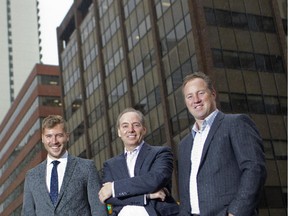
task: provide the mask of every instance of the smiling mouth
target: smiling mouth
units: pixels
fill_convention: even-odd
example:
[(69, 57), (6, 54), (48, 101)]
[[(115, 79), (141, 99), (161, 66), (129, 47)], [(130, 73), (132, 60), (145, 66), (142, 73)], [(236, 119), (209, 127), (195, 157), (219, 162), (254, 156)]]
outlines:
[(193, 108), (196, 109), (202, 108), (202, 105), (198, 105)]

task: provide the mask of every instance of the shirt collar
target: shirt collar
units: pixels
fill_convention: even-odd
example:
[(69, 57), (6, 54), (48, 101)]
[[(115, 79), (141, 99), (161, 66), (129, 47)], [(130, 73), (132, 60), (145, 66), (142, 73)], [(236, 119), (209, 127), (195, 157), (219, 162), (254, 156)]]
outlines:
[(194, 137), (197, 132), (202, 131), (204, 130), (207, 125), (209, 125), (211, 128), (212, 123), (213, 123), (215, 118), (219, 111), (217, 108), (215, 111), (214, 111), (204, 119), (203, 123), (199, 131), (197, 128), (196, 123), (196, 121), (194, 124), (192, 128), (191, 132), (193, 136)]
[[(131, 153), (134, 153), (139, 152), (142, 147), (144, 143), (144, 141), (142, 141), (141, 144), (136, 147)], [(126, 148), (124, 148), (125, 156), (129, 151), (128, 152)]]

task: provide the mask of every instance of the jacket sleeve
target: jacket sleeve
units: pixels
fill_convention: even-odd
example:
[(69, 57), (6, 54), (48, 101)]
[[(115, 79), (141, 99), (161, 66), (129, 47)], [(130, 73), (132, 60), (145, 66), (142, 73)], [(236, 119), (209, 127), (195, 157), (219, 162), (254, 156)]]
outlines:
[(188, 190), (189, 186), (190, 179), (191, 159), (191, 153), (193, 138), (191, 134), (191, 133), (185, 137), (180, 143), (178, 147), (178, 185), (180, 204), (180, 212), (179, 216), (191, 216), (190, 198)]
[(21, 216), (36, 216), (35, 206), (34, 199), (32, 193), (30, 189), (30, 184), (29, 186), (30, 179), (29, 181), (30, 176), (29, 174), (30, 172), (28, 171), (25, 178), (24, 187), (23, 203), (22, 208)]
[(138, 206), (145, 206), (147, 203), (144, 201), (145, 199), (144, 195), (137, 195), (139, 196), (128, 197), (118, 198), (112, 197), (106, 200), (105, 203), (110, 204), (117, 206), (135, 205)]
[(236, 117), (231, 119), (231, 124), (230, 131), (229, 135), (231, 140), (231, 144), (239, 167), (241, 171), (241, 176), (240, 185), (237, 193), (234, 200), (230, 204), (228, 208), (228, 212), (237, 215), (252, 215), (258, 204), (261, 191), (264, 185), (266, 177), (265, 158), (264, 154), (262, 141), (254, 123), (248, 116), (244, 115), (235, 115)]
[(115, 197), (121, 198), (122, 197), (128, 197), (138, 195), (143, 195), (148, 193), (152, 193), (166, 186), (171, 179), (172, 174), (173, 170), (173, 156), (170, 148), (166, 147), (160, 147), (149, 165), (149, 170), (146, 172), (141, 173), (141, 174), (131, 178), (122, 179), (114, 181), (114, 185)]
[[(120, 198), (115, 197), (111, 197), (105, 201), (105, 203), (110, 204), (117, 206), (136, 205), (140, 206), (144, 206), (145, 204), (144, 199), (145, 199), (144, 195), (136, 195), (138, 196), (123, 197), (119, 199)], [(105, 162), (103, 166), (103, 183), (108, 182), (113, 182), (114, 180), (112, 174), (112, 170), (111, 172), (110, 166), (108, 162)]]
[(98, 197), (98, 193), (100, 189), (100, 179), (93, 161), (88, 161), (88, 170), (89, 170), (88, 174), (87, 187), (88, 199), (91, 210), (91, 214), (92, 216), (96, 216), (103, 215), (103, 216), (107, 215), (107, 211), (105, 205), (103, 205), (100, 201)]

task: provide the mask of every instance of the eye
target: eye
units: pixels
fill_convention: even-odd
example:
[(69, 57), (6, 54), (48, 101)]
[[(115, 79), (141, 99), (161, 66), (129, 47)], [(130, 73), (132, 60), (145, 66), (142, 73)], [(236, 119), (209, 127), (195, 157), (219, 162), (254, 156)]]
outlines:
[(198, 94), (200, 95), (204, 95), (205, 93), (205, 91), (199, 91)]
[(45, 138), (49, 139), (53, 136), (49, 134), (44, 136), (47, 137)]
[(141, 127), (141, 124), (139, 123), (135, 123), (134, 126), (137, 127)]
[(62, 133), (60, 134), (55, 135), (60, 138), (64, 137), (64, 134)]
[(192, 95), (187, 95), (187, 97), (186, 98), (190, 100), (193, 98)]

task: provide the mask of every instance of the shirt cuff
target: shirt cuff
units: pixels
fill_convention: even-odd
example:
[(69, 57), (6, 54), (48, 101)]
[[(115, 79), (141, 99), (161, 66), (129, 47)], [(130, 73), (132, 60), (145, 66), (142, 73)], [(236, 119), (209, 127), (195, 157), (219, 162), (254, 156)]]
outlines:
[(112, 182), (112, 197), (115, 198), (114, 184), (114, 182)]

